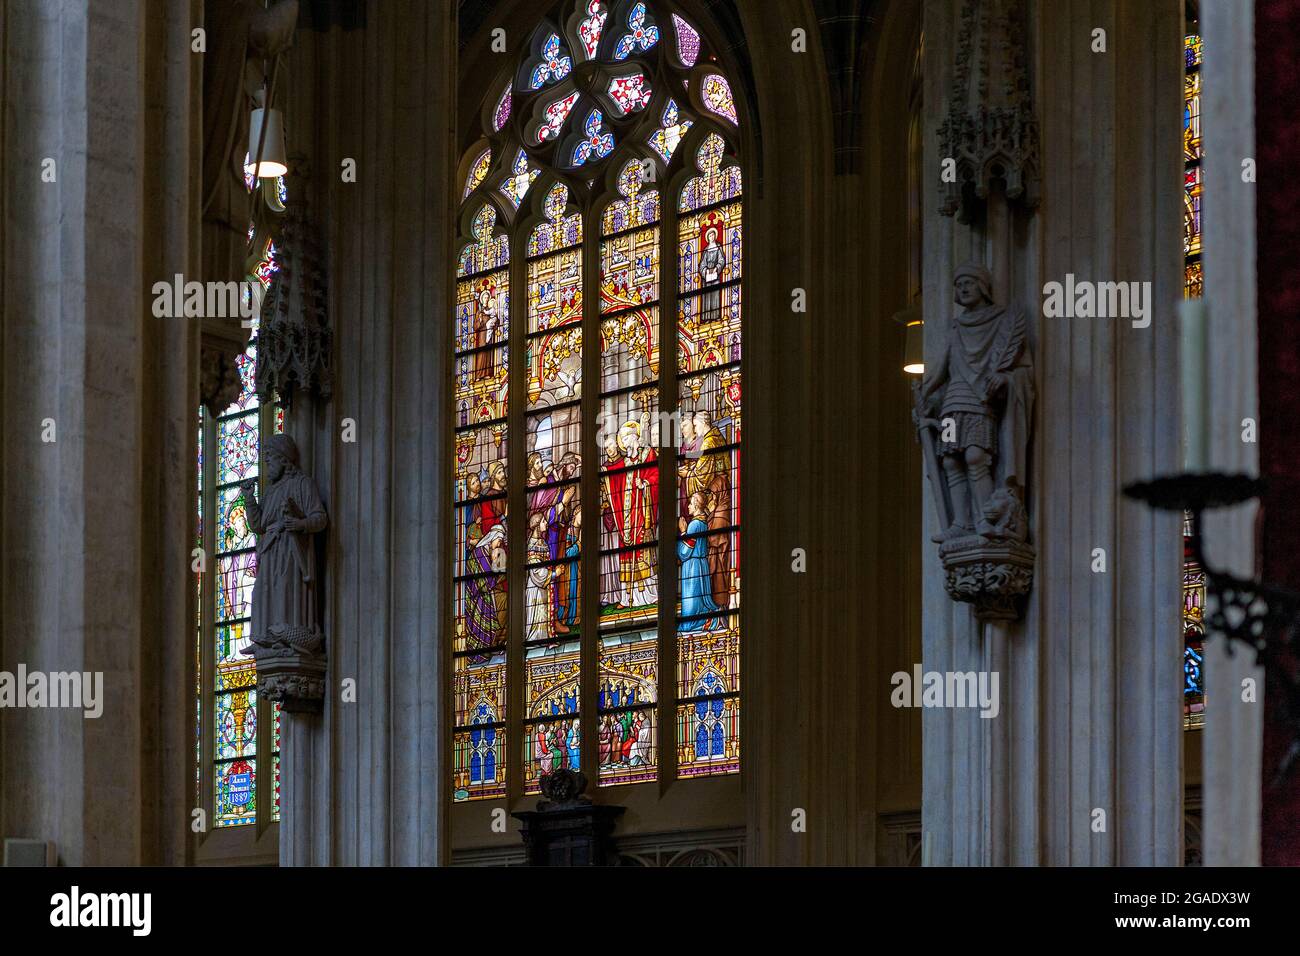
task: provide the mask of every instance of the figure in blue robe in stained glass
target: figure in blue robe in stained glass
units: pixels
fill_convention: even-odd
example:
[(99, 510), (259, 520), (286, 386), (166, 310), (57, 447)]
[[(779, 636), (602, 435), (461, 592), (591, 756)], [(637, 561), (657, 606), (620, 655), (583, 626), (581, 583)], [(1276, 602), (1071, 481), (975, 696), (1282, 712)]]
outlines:
[(566, 538), (565, 556), (573, 559), (566, 567), (565, 577), (567, 582), (562, 622), (566, 627), (574, 624), (577, 618), (579, 602), (579, 577), (577, 560), (580, 549), (579, 543), (581, 524), (581, 511), (575, 511)]
[(720, 618), (700, 620), (702, 616), (716, 613), (722, 609), (713, 601), (707, 536), (709, 512), (705, 493), (696, 493), (690, 500), (691, 520), (685, 529), (685, 535), (678, 543), (677, 550), (680, 563), (680, 595), (682, 620), (678, 627), (679, 632), (688, 632), (719, 629), (724, 626)]

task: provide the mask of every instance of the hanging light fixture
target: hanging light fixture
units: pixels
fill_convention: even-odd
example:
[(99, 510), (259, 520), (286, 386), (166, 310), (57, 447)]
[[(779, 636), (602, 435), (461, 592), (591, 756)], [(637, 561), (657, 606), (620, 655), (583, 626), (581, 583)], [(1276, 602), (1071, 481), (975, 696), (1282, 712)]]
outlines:
[(903, 372), (909, 375), (923, 375), (925, 371), (923, 345), (923, 334), (924, 324), (919, 307), (912, 306), (895, 314), (894, 321), (904, 326), (904, 345)]
[(262, 97), (258, 95), (259, 106), (251, 111), (249, 134), (249, 150), (245, 170), (260, 178), (275, 178), (284, 175), (288, 172), (282, 114), (280, 110), (272, 108), (266, 109), (262, 107)]

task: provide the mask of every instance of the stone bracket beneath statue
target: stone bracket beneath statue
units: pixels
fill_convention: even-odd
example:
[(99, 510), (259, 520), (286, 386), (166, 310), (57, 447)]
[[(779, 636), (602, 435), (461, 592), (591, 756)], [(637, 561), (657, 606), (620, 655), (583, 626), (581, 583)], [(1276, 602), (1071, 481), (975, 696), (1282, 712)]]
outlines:
[(946, 540), (940, 548), (940, 559), (945, 571), (945, 588), (952, 600), (973, 604), (977, 618), (982, 622), (1006, 622), (1019, 620), (1032, 585), (1036, 552), (1033, 546), (1023, 541), (993, 538), (981, 534)]
[(256, 663), (258, 692), (260, 696), (279, 703), (287, 713), (320, 713), (323, 709), (327, 665), (323, 637), (318, 630), (309, 632), (304, 628), (272, 628), (267, 641), (258, 641), (255, 637), (252, 655)]

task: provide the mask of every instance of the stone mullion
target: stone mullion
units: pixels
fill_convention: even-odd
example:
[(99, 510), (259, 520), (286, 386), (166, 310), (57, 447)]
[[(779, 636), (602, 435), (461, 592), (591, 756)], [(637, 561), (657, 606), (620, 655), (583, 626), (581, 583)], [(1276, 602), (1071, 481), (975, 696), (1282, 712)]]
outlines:
[(580, 692), (581, 768), (587, 768), (592, 790), (599, 784), (598, 730), (600, 571), (601, 534), (600, 489), (602, 450), (598, 437), (600, 421), (603, 352), (600, 333), (601, 299), (601, 222), (591, 204), (584, 211), (582, 259), (583, 267), (583, 299), (581, 431), (582, 436), (581, 501), (584, 533), (580, 545), (581, 589), (580, 632), (582, 636), (580, 656)]
[[(677, 506), (677, 473), (680, 423), (673, 417), (672, 435), (664, 435), (661, 426), (659, 440), (659, 500), (660, 517), (658, 562), (659, 566), (658, 667), (657, 705), (659, 764), (658, 775), (661, 794), (677, 776), (676, 703), (677, 639), (676, 616), (678, 581), (676, 570)], [(659, 355), (660, 423), (667, 421), (662, 415), (677, 411), (677, 315), (679, 296), (679, 281), (677, 191), (665, 180), (660, 197), (660, 224)]]
[[(274, 795), (274, 764), (272, 751), (274, 710), (271, 702), (259, 692), (256, 707), (256, 765), (257, 769), (255, 788), (256, 812), (256, 831), (259, 837), (272, 825), (272, 810)], [(266, 462), (265, 449), (266, 441), (274, 432), (275, 402), (260, 402), (258, 412), (258, 466), (259, 500), (264, 499), (266, 488)], [(250, 604), (250, 620), (248, 625), (251, 634), (251, 616), (252, 608)]]
[(203, 466), (202, 482), (203, 506), (202, 548), (205, 564), (201, 581), (200, 604), (200, 649), (199, 698), (200, 704), (199, 807), (203, 809), (208, 834), (214, 833), (215, 815), (215, 798), (213, 786), (213, 772), (215, 756), (215, 590), (218, 561), (216, 556), (218, 432), (216, 417), (204, 409), (202, 416)]
[(507, 710), (501, 717), (505, 724), (505, 755), (507, 778), (506, 800), (511, 806), (523, 795), (524, 727), (524, 649), (526, 534), (526, 457), (527, 341), (527, 232), (517, 227), (513, 232), (510, 253), (510, 287), (508, 408), (506, 423), (508, 491), (507, 508), (508, 594), (507, 679)]

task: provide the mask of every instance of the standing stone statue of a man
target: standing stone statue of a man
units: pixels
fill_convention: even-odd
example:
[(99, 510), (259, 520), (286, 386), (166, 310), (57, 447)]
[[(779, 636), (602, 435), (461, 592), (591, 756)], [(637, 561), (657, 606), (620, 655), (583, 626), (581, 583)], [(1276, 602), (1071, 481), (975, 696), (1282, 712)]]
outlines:
[(257, 648), (312, 653), (320, 651), (323, 641), (320, 625), (314, 540), (312, 536), (326, 528), (327, 515), (315, 482), (300, 469), (297, 445), (287, 434), (276, 434), (264, 441), (266, 493), (262, 502), (256, 498), (256, 479), (241, 483), (251, 530), (257, 534), (258, 567), (252, 595), (251, 635), (255, 656), (262, 657)]
[(954, 275), (955, 302), (962, 307), (949, 328), (943, 359), (927, 374), (919, 395), (921, 425), (938, 433), (932, 452), (941, 462), (947, 493), (948, 513), (939, 515), (942, 529), (935, 538), (938, 543), (979, 534), (1024, 539), (1027, 530), (1023, 507), (1027, 450), (1034, 394), (1033, 372), (1023, 309), (994, 304), (990, 272), (980, 264), (961, 266)]

